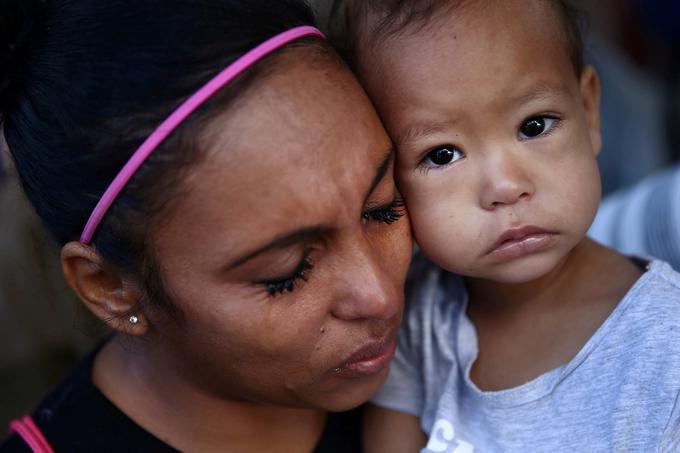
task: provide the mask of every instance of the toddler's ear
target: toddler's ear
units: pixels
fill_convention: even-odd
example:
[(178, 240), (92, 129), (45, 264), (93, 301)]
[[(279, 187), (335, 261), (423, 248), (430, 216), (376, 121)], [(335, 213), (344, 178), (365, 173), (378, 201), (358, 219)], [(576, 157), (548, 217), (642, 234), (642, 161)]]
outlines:
[(583, 106), (586, 114), (587, 125), (589, 129), (591, 144), (596, 156), (602, 148), (602, 141), (600, 129), (600, 83), (598, 75), (595, 69), (591, 66), (586, 66), (581, 74), (580, 81), (580, 89), (582, 97)]

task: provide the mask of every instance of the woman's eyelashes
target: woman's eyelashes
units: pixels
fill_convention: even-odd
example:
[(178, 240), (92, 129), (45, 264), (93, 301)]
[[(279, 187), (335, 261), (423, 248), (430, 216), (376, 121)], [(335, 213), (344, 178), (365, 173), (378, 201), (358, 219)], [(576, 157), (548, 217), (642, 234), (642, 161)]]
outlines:
[(257, 284), (263, 285), (269, 296), (273, 297), (281, 294), (285, 292), (293, 292), (296, 287), (296, 285), (302, 281), (306, 282), (308, 279), (308, 274), (314, 267), (309, 258), (309, 252), (305, 256), (295, 269), (290, 275), (275, 279), (258, 281)]
[(518, 131), (518, 138), (521, 140), (529, 140), (550, 134), (559, 124), (560, 119), (553, 115), (538, 115), (529, 118), (522, 123)]
[[(314, 267), (310, 259), (311, 250), (309, 250), (294, 270), (288, 275), (279, 278), (262, 280), (259, 280), (254, 283), (262, 286), (270, 297), (275, 297), (287, 292), (290, 293), (300, 286), (300, 282), (307, 282), (310, 274)], [(406, 214), (405, 204), (402, 198), (398, 197), (386, 205), (373, 208), (366, 210), (362, 215), (362, 220), (364, 223), (371, 222), (381, 222), (385, 224), (390, 225), (397, 221)]]
[(388, 204), (389, 205), (380, 206), (366, 210), (362, 215), (362, 220), (366, 223), (372, 221), (382, 222), (389, 225), (397, 221), (406, 214), (405, 204), (402, 198), (398, 197)]

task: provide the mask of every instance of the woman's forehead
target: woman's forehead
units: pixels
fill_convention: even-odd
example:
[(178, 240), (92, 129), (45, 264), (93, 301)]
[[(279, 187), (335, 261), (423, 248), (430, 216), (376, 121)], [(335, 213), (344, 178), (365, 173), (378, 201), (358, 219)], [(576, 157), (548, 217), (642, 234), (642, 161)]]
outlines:
[(251, 154), (254, 147), (262, 152), (263, 148), (274, 146), (284, 151), (288, 148), (311, 148), (324, 144), (336, 147), (358, 143), (369, 150), (375, 140), (388, 140), (386, 136), (381, 136), (381, 125), (369, 100), (352, 74), (331, 56), (323, 56), (306, 49), (294, 49), (279, 57), (272, 70), (241, 94), (224, 114), (217, 116), (205, 129), (202, 147), (209, 153), (223, 153), (227, 147), (230, 158), (236, 159)]
[(327, 67), (302, 63), (290, 65), (254, 88), (243, 101), (213, 121), (206, 159), (191, 169), (183, 184), (187, 187), (162, 235), (171, 235), (174, 231), (212, 248), (209, 242), (215, 240), (231, 250), (247, 242), (263, 240), (296, 222), (302, 227), (341, 224), (343, 217), (356, 217), (360, 212), (376, 171), (391, 143), (360, 86), (347, 71), (329, 74)]

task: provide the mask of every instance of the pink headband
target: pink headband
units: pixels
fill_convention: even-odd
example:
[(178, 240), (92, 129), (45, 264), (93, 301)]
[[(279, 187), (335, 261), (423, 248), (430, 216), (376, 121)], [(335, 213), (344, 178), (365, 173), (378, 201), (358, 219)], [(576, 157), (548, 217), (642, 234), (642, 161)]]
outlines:
[(139, 168), (154, 150), (191, 114), (218, 91), (247, 69), (272, 52), (289, 43), (298, 39), (309, 36), (314, 36), (325, 39), (324, 35), (317, 29), (311, 26), (299, 26), (279, 34), (265, 41), (236, 60), (201, 88), (174, 111), (145, 141), (134, 153), (112, 182), (104, 193), (91, 214), (81, 235), (80, 242), (86, 244), (90, 242), (101, 221), (113, 203), (129, 181)]

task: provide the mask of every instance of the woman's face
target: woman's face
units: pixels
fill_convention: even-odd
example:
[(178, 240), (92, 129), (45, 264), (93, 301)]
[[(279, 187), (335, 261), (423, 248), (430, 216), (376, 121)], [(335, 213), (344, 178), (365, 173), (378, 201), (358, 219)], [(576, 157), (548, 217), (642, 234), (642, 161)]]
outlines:
[(229, 110), (209, 125), (203, 139), (208, 156), (192, 169), (184, 182), (186, 192), (173, 207), (173, 213), (156, 234), (154, 247), (168, 293), (182, 313), (181, 322), (169, 323), (150, 318), (162, 339), (155, 348), (152, 360), (162, 360), (196, 388), (217, 397), (289, 406), (343, 410), (365, 402), (384, 380), (395, 346), (395, 335), (402, 316), (404, 278), (411, 255), (410, 224), (396, 202), (399, 198), (392, 179), (393, 153), (391, 144), (367, 98), (352, 76), (329, 58), (316, 56), (300, 47), (280, 56), (274, 69), (235, 101)]

